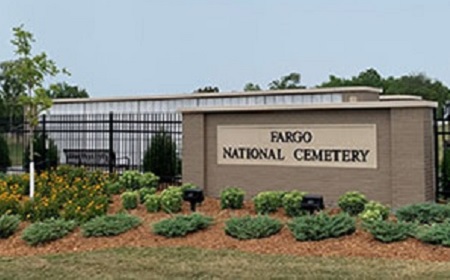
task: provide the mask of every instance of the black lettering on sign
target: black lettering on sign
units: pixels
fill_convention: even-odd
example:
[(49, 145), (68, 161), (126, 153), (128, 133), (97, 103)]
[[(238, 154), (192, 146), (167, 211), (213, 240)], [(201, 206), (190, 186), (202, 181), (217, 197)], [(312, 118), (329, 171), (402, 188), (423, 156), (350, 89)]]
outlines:
[(311, 132), (309, 131), (301, 131), (297, 130), (295, 131), (271, 131), (270, 134), (270, 142), (275, 143), (309, 143), (313, 140), (313, 136)]

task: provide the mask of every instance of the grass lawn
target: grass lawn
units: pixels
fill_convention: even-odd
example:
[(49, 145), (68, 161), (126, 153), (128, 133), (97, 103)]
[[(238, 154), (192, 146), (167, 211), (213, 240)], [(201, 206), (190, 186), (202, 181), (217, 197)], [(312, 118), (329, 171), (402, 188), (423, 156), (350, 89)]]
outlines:
[(311, 257), (296, 257), (280, 255), (261, 255), (229, 250), (221, 250), (217, 251), (186, 248), (122, 248), (99, 251), (56, 255), (25, 257), (0, 257), (0, 279), (181, 279), (268, 279), (272, 278), (285, 279), (403, 279), (450, 279), (450, 263), (405, 261), (382, 259)]

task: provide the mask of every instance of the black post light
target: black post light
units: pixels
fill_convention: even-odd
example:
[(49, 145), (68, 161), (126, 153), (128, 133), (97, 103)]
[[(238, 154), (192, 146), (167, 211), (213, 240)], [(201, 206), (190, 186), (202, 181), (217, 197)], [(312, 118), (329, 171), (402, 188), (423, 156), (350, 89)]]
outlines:
[(309, 211), (310, 214), (312, 214), (316, 211), (319, 211), (324, 209), (324, 203), (323, 196), (320, 195), (308, 194), (303, 197), (303, 198), (301, 202), (301, 208), (304, 210)]
[(204, 200), (204, 195), (203, 190), (199, 189), (185, 189), (183, 193), (183, 200), (186, 201), (190, 202), (191, 207), (191, 211), (195, 212), (196, 210), (196, 204), (198, 203), (202, 203)]

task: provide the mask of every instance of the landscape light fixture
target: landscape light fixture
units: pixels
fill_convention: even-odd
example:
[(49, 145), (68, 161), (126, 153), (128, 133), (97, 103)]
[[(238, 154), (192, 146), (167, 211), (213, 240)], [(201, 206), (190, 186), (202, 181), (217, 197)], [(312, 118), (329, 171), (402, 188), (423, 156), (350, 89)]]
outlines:
[(190, 202), (191, 207), (190, 207), (192, 212), (195, 212), (196, 210), (196, 205), (197, 203), (201, 203), (204, 201), (204, 197), (203, 190), (199, 189), (185, 189), (183, 193), (183, 200), (186, 201)]
[(308, 194), (303, 197), (303, 198), (301, 202), (301, 209), (308, 211), (312, 215), (315, 211), (319, 211), (324, 209), (324, 203), (323, 196), (320, 195)]

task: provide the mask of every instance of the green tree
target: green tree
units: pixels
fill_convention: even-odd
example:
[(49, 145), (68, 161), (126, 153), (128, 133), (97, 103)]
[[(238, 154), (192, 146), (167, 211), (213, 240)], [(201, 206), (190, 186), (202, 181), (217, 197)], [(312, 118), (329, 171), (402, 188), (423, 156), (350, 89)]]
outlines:
[(32, 43), (35, 42), (32, 33), (23, 29), (23, 26), (13, 28), (14, 39), (11, 42), (15, 48), (15, 52), (16, 58), (9, 61), (3, 62), (3, 74), (9, 79), (17, 81), (23, 87), (23, 91), (19, 99), (20, 104), (24, 106), (25, 117), (28, 122), (30, 133), (30, 142), (29, 140), (30, 153), (29, 157), (30, 163), (30, 197), (33, 198), (34, 194), (34, 164), (33, 160), (34, 156), (34, 132), (39, 123), (39, 114), (51, 107), (52, 103), (51, 99), (47, 95), (46, 90), (43, 85), (47, 77), (52, 77), (62, 72), (62, 73), (69, 74), (65, 69), (60, 70), (56, 65), (54, 61), (50, 60), (45, 52), (36, 55), (32, 55)]
[(378, 72), (374, 68), (370, 68), (361, 72), (356, 76), (351, 77), (350, 79), (340, 78), (333, 75), (329, 75), (329, 81), (326, 81), (317, 87), (335, 87), (358, 86), (368, 86), (382, 88), (384, 87), (384, 80)]
[(11, 127), (16, 120), (20, 122), (23, 118), (23, 107), (18, 103), (20, 96), (24, 94), (24, 85), (20, 84), (17, 80), (4, 74), (4, 69), (8, 66), (4, 63), (0, 63), (0, 117), (8, 121), (8, 126)]
[(143, 168), (145, 172), (151, 172), (160, 177), (162, 182), (168, 179), (173, 179), (177, 174), (179, 170), (179, 165), (180, 163), (177, 154), (176, 148), (176, 144), (173, 140), (170, 134), (162, 129), (155, 135), (151, 139), (150, 144), (144, 155)]
[(61, 83), (60, 83), (49, 86), (51, 87), (47, 91), (48, 96), (53, 99), (66, 98), (89, 98), (89, 96), (88, 92), (84, 89), (82, 89), (77, 86), (72, 86), (68, 84), (65, 82)]
[(262, 90), (260, 86), (258, 84), (254, 84), (250, 82), (248, 83), (244, 86), (244, 91), (260, 91)]
[(295, 89), (303, 89), (306, 87), (301, 85), (300, 84), (301, 77), (299, 73), (294, 72), (282, 77), (278, 80), (275, 80), (271, 82), (268, 86), (270, 90)]
[(370, 86), (383, 89), (383, 94), (403, 94), (420, 96), (424, 99), (438, 102), (440, 109), (450, 97), (450, 89), (441, 82), (437, 80), (433, 80), (422, 73), (416, 74), (405, 75), (398, 77), (391, 76), (387, 78), (383, 78), (375, 69), (370, 68), (366, 70), (359, 73), (359, 74), (348, 79), (334, 76), (330, 76), (329, 80), (319, 85), (318, 87), (334, 87), (357, 86)]
[(211, 86), (206, 86), (202, 88), (198, 88), (198, 89), (193, 92), (195, 93), (216, 93), (220, 91), (218, 87), (216, 85), (215, 87)]

